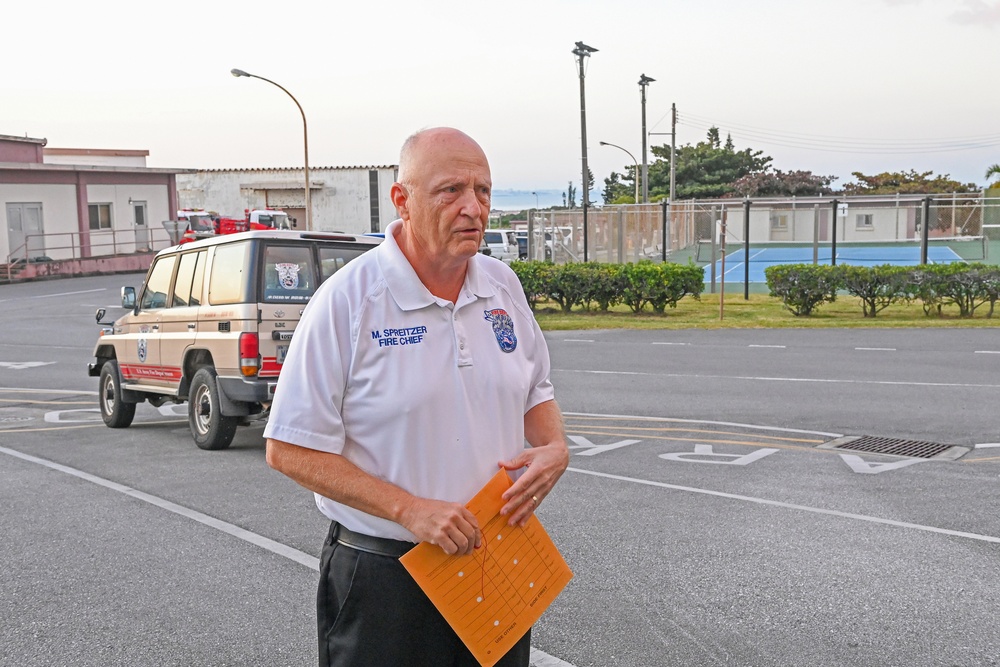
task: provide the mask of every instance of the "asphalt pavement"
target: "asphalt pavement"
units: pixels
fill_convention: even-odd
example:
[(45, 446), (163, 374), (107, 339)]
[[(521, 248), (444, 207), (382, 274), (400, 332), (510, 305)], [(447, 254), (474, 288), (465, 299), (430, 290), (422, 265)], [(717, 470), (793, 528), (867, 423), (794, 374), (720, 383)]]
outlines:
[[(576, 576), (533, 629), (534, 664), (556, 667), (622, 665), (1000, 665), (996, 601), (1000, 595), (1000, 437), (995, 406), (1000, 395), (1000, 342), (994, 329), (963, 329), (584, 331), (547, 333), (556, 388), (573, 448), (571, 467), (537, 513)], [(182, 407), (141, 405), (132, 428), (105, 429), (96, 407), (96, 381), (84, 371), (99, 329), (92, 319), (96, 307), (117, 307), (119, 285), (141, 283), (141, 276), (126, 274), (0, 287), (0, 504), (0, 560), (0, 665), (314, 665), (314, 568), (326, 527), (309, 494), (265, 466), (260, 424), (241, 429), (229, 451), (205, 452), (193, 446)], [(953, 459), (926, 459), (828, 448), (843, 437), (862, 435), (937, 442), (962, 447)]]

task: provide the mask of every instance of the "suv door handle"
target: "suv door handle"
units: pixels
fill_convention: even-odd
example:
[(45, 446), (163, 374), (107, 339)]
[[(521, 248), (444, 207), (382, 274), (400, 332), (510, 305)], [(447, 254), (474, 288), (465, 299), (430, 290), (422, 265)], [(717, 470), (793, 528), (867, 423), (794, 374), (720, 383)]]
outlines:
[(187, 327), (189, 331), (190, 330), (195, 330), (196, 326), (196, 324), (194, 323), (188, 323)]
[(152, 331), (158, 331), (159, 329), (159, 325), (157, 324), (155, 324), (151, 326)]

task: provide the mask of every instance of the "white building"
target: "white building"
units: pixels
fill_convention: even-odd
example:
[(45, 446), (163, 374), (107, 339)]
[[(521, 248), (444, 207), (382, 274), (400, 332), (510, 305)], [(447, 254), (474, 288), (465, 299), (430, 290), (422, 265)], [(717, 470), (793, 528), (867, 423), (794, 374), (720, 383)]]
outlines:
[[(280, 208), (296, 221), (299, 229), (305, 228), (304, 170), (300, 168), (276, 168), (272, 169), (212, 169), (177, 175), (178, 196), (181, 208), (205, 209), (230, 217), (242, 217), (247, 209)], [(390, 197), (390, 189), (398, 173), (397, 165), (379, 166), (331, 167), (310, 167), (310, 190), (313, 230), (352, 233), (381, 232), (398, 216)]]
[(74, 271), (95, 270), (93, 266), (83, 267), (81, 262), (94, 258), (126, 254), (139, 259), (124, 268), (142, 269), (143, 255), (169, 244), (169, 237), (161, 222), (171, 218), (176, 198), (175, 178), (183, 169), (147, 168), (145, 150), (84, 149), (48, 148), (46, 139), (0, 135), (0, 213), (4, 218), (7, 233), (0, 236), (0, 265), (37, 263), (53, 273), (61, 270), (59, 262), (75, 262)]

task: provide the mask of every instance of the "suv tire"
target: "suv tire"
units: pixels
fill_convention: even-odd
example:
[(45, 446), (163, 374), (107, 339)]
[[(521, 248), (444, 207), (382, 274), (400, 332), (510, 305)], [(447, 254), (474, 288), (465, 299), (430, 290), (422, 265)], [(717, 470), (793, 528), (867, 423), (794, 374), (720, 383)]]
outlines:
[(133, 421), (136, 409), (136, 403), (122, 401), (122, 391), (118, 363), (114, 360), (109, 360), (103, 364), (100, 374), (99, 393), (99, 404), (103, 421), (109, 428), (127, 428)]
[(235, 435), (239, 418), (224, 416), (221, 411), (221, 404), (216, 373), (213, 368), (207, 367), (198, 370), (192, 380), (188, 399), (189, 407), (188, 413), (190, 429), (195, 442), (199, 448), (207, 450), (220, 450), (229, 447)]

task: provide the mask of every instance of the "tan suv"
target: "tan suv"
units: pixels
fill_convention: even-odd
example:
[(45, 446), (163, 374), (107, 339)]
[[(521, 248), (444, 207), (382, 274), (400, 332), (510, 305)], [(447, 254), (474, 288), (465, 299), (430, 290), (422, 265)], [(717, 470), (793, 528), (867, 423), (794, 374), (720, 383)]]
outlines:
[(303, 309), (319, 284), (348, 262), (382, 242), (374, 237), (299, 231), (254, 231), (223, 236), (169, 248), (156, 255), (138, 295), (134, 287), (122, 287), (122, 307), (132, 311), (114, 322), (104, 322), (105, 309), (97, 310), (97, 322), (105, 327), (94, 351), (95, 361), (89, 365), (89, 376), (100, 377), (99, 404), (104, 423), (111, 428), (127, 428), (133, 421), (137, 403), (147, 401), (155, 407), (187, 401), (190, 428), (196, 444), (203, 449), (223, 449), (231, 445), (238, 423), (265, 417), (294, 330)]

